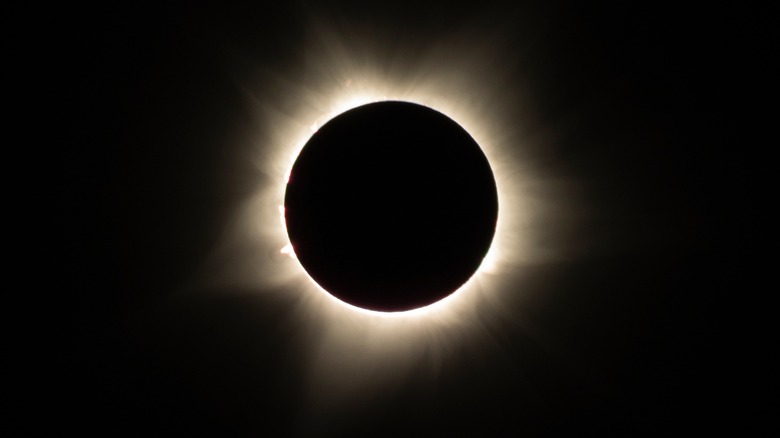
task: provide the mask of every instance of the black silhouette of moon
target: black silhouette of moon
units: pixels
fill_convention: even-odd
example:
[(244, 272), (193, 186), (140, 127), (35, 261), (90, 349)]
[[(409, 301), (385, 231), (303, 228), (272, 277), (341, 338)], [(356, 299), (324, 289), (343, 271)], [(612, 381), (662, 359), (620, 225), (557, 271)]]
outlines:
[(285, 195), (285, 219), (288, 235), (297, 259), (310, 277), (326, 291), (343, 302), (366, 309), (387, 312), (406, 311), (435, 303), (459, 289), (477, 270), (490, 247), (495, 233), (498, 211), (498, 196), (495, 180), (487, 158), (477, 143), (459, 124), (436, 110), (410, 102), (384, 101), (353, 108), (333, 118), (318, 130), (303, 147), (293, 166)]

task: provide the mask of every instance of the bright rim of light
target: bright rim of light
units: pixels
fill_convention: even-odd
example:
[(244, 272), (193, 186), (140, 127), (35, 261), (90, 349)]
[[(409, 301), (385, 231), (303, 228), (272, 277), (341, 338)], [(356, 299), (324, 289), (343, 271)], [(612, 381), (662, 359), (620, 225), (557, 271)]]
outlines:
[[(479, 267), (464, 284), (447, 296), (433, 303), (417, 308), (403, 311), (387, 312), (367, 309), (352, 305), (334, 296), (314, 280), (300, 263), (297, 264), (310, 281), (321, 291), (338, 304), (345, 306), (350, 310), (360, 312), (379, 317), (404, 317), (428, 315), (432, 312), (445, 308), (455, 302), (457, 295), (463, 291), (468, 291), (471, 281), (483, 271), (495, 265), (495, 233), (489, 248)], [(348, 103), (335, 105), (339, 108), (347, 107), (343, 111), (337, 110), (335, 114), (328, 118), (325, 123), (337, 116), (357, 107), (370, 103), (386, 101), (401, 101), (401, 99), (384, 98), (378, 99), (365, 96), (350, 96)], [(284, 215), (285, 209), (280, 205), (279, 210), (285, 235), (288, 239), (286, 244), (281, 248), (280, 252), (298, 261), (286, 229), (286, 223)], [(303, 144), (299, 144), (284, 181), (285, 190), (293, 166), (305, 144), (322, 125), (315, 123), (312, 127), (308, 138)], [(408, 100), (403, 101), (413, 103), (428, 107), (436, 111), (424, 103)], [(499, 215), (496, 227), (498, 231), (500, 220), (500, 207), (501, 199), (499, 194)], [(281, 198), (284, 199), (284, 192)]]

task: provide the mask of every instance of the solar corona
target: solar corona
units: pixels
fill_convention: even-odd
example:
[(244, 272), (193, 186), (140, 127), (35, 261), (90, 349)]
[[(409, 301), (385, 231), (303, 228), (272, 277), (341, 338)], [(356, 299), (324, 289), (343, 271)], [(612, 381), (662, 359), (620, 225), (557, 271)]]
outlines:
[(387, 58), (396, 39), (348, 38), (321, 22), (299, 49), (299, 61), (275, 67), (263, 66), (252, 79), (240, 84), (252, 115), (235, 157), (246, 172), (235, 176), (249, 182), (247, 196), (233, 211), (220, 242), (209, 257), (201, 284), (240, 294), (246, 290), (279, 316), (280, 329), (294, 331), (306, 378), (303, 387), (311, 410), (345, 407), (378, 391), (403, 385), (412, 368), (431, 378), (462, 348), (482, 349), (492, 341), (489, 322), (507, 316), (508, 305), (534, 298), (522, 285), (528, 268), (555, 258), (545, 234), (534, 233), (565, 201), (547, 190), (545, 175), (539, 175), (534, 151), (543, 150), (548, 137), (533, 129), (534, 113), (524, 105), (521, 76), (504, 62), (502, 49), (467, 30), (447, 37), (423, 51), (400, 58)]

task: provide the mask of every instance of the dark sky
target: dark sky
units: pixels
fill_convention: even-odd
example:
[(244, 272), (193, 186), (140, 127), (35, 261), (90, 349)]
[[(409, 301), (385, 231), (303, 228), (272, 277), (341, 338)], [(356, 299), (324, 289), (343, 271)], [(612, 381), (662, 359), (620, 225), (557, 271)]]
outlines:
[[(732, 232), (734, 212), (749, 206), (728, 176), (742, 172), (738, 130), (729, 113), (738, 93), (728, 85), (747, 53), (739, 34), (745, 23), (729, 11), (679, 7), (582, 5), (577, 2), (524, 2), (512, 7), (481, 2), (453, 9), (448, 3), (408, 2), (308, 5), (258, 4), (239, 5), (76, 8), (66, 12), (55, 44), (70, 128), (57, 201), (63, 239), (65, 320), (57, 335), (64, 347), (56, 359), (64, 363), (54, 382), (51, 424), (90, 435), (282, 436), (292, 434), (332, 436), (404, 435), (553, 435), (557, 433), (656, 436), (674, 431), (695, 433), (743, 424), (731, 401), (739, 384), (729, 376), (741, 356), (725, 319), (739, 265), (733, 257), (742, 245)], [(396, 51), (371, 54), (372, 58), (412, 59), (431, 44), (461, 34), (485, 36), (485, 46), (506, 62), (501, 102), (521, 100), (526, 112), (503, 112), (501, 126), (525, 126), (529, 137), (551, 138), (528, 153), (545, 194), (553, 192), (552, 182), (567, 186), (554, 217), (537, 231), (556, 253), (551, 261), (507, 268), (499, 300), (486, 310), (476, 309), (483, 346), (444, 331), (433, 352), (446, 351), (434, 379), (421, 358), (392, 386), (365, 387), (360, 398), (340, 403), (338, 409), (312, 408), (306, 398), (310, 374), (306, 348), (317, 345), (296, 309), (301, 300), (289, 285), (233, 286), (227, 291), (198, 283), (206, 260), (219, 243), (236, 210), (267, 177), (239, 158), (258, 122), (271, 137), (275, 126), (259, 118), (245, 99), (246, 87), (270, 95), (286, 92), (274, 82), (318, 66), (303, 59), (311, 29), (318, 25), (354, 44), (372, 35)], [(294, 105), (274, 109), (295, 118)]]

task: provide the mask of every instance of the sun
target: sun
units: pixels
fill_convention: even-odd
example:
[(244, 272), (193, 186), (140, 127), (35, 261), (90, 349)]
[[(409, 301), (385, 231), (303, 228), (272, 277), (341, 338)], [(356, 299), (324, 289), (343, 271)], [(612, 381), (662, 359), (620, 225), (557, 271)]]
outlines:
[[(347, 38), (322, 26), (300, 47), (298, 64), (258, 69), (256, 82), (241, 83), (257, 129), (245, 138), (257, 179), (250, 197), (238, 208), (211, 260), (220, 274), (211, 282), (218, 286), (242, 286), (256, 291), (262, 299), (291, 301), (287, 322), (302, 332), (298, 348), (306, 353), (313, 401), (335, 398), (334, 391), (349, 399), (398, 380), (405, 370), (420, 364), (421, 357), (434, 370), (453, 347), (481, 336), (479, 327), (510, 293), (515, 293), (518, 268), (544, 257), (544, 250), (529, 232), (537, 215), (546, 211), (545, 201), (533, 193), (538, 184), (531, 165), (524, 160), (524, 151), (532, 148), (534, 140), (528, 138), (521, 96), (522, 84), (497, 47), (488, 47), (478, 37), (458, 35), (447, 37), (414, 55), (389, 65), (381, 56), (391, 50), (373, 38)], [(432, 108), (461, 125), (479, 145), (491, 165), (498, 195), (498, 216), (492, 244), (477, 271), (460, 289), (443, 299), (426, 307), (400, 312), (380, 312), (359, 308), (334, 298), (311, 279), (296, 259), (285, 228), (283, 204), (288, 177), (298, 154), (316, 130), (336, 116), (361, 105), (389, 100), (409, 102)]]

